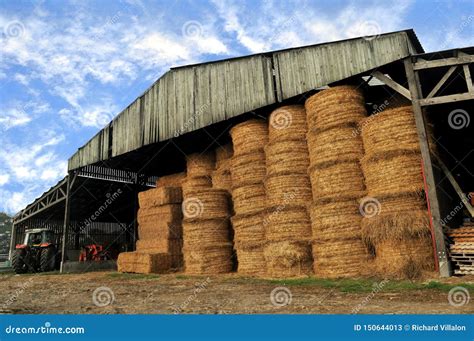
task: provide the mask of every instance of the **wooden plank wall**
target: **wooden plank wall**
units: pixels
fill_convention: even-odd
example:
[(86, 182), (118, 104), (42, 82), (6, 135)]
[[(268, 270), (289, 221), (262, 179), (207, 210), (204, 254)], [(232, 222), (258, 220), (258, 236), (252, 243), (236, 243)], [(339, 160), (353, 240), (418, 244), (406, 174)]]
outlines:
[[(146, 145), (166, 140), (186, 133), (283, 100), (322, 86), (406, 57), (414, 48), (406, 32), (390, 33), (371, 40), (357, 39), (281, 51), (265, 55), (258, 55), (224, 61), (172, 69), (166, 73), (140, 97), (116, 117), (108, 127), (95, 136), (69, 159), (70, 170), (126, 153)], [(109, 144), (110, 129), (112, 129), (112, 145)], [(111, 146), (112, 154), (108, 155)]]
[(277, 78), (278, 100), (281, 101), (325, 85), (375, 68), (382, 65), (390, 63), (408, 56), (413, 48), (410, 45), (408, 37), (405, 31), (397, 34), (385, 35), (372, 39), (357, 39), (316, 46), (277, 52), (273, 53)]

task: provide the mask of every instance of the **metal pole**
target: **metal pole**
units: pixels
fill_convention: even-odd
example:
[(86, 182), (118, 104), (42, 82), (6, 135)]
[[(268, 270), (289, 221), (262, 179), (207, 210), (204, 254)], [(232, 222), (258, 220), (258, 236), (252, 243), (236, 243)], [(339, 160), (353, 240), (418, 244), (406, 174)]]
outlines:
[(66, 197), (65, 204), (65, 210), (63, 228), (62, 244), (61, 251), (61, 262), (60, 271), (62, 274), (63, 270), (63, 266), (66, 259), (67, 245), (68, 231), (70, 219), (70, 196), (71, 190), (70, 192), (71, 178), (71, 172), (70, 172), (67, 177)]

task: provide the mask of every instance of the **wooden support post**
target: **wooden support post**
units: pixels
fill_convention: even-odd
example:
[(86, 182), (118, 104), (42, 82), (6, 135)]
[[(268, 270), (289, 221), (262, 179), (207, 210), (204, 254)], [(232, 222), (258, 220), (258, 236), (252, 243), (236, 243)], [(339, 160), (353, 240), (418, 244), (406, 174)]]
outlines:
[(401, 85), (390, 78), (383, 74), (379, 71), (375, 71), (370, 75), (375, 77), (395, 91), (403, 96), (408, 99), (411, 100), (411, 98), (410, 91)]
[(15, 247), (16, 237), (16, 226), (15, 222), (13, 222), (12, 229), (11, 233), (12, 233), (10, 242), (9, 255), (9, 259), (11, 262), (13, 253)]
[(470, 72), (469, 67), (469, 65), (465, 64), (464, 66), (463, 64), (463, 69), (465, 77), (466, 85), (467, 83), (468, 92), (472, 93), (473, 91), (474, 93), (474, 89)]
[(65, 208), (63, 228), (62, 244), (61, 251), (61, 260), (60, 271), (62, 274), (64, 264), (66, 259), (68, 232), (70, 220), (70, 207), (71, 197), (70, 199), (71, 193), (71, 179), (72, 173), (70, 172), (67, 177), (66, 186), (66, 191)]
[(451, 273), (451, 267), (448, 258), (443, 229), (441, 223), (441, 216), (437, 192), (432, 163), (423, 112), (419, 101), (421, 97), (421, 86), (418, 78), (415, 72), (411, 58), (405, 58), (404, 64), (412, 100), (412, 106), (419, 138), (422, 157), (427, 186), (427, 195), (430, 207), (432, 224), (434, 236), (439, 272), (441, 277), (449, 277)]

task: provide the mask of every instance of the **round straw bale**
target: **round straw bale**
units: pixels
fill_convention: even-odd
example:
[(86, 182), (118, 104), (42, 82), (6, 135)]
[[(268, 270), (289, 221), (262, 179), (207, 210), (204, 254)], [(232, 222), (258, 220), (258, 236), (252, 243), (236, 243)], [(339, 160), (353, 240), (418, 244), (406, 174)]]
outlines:
[(212, 184), (213, 188), (226, 190), (229, 192), (233, 191), (232, 190), (232, 181), (230, 171), (218, 169), (212, 172)]
[(200, 249), (183, 249), (183, 253), (185, 266), (185, 272), (191, 274), (212, 274), (227, 273), (232, 271), (233, 264), (232, 260), (233, 252), (231, 244), (227, 243), (222, 245), (209, 247), (204, 247)]
[(265, 209), (266, 199), (265, 190), (263, 184), (255, 184), (251, 185), (247, 185), (239, 187), (233, 189), (232, 194), (234, 209), (235, 213), (239, 215), (251, 214), (263, 211)]
[(370, 156), (379, 155), (399, 150), (410, 150), (419, 153), (420, 151), (419, 141), (413, 112), (411, 105), (397, 108), (386, 110), (366, 118), (362, 123), (362, 134), (366, 155)]
[(308, 148), (305, 140), (281, 140), (283, 141), (269, 142), (265, 148), (266, 163), (267, 169), (267, 175), (284, 174), (292, 173), (295, 174), (307, 174), (307, 170), (309, 166), (309, 159)]
[(359, 160), (364, 154), (363, 144), (360, 136), (353, 134), (353, 127), (349, 126), (343, 126), (325, 130), (318, 132), (308, 132), (307, 137), (309, 154), (312, 165), (316, 165), (335, 161), (342, 162)]
[(313, 237), (317, 240), (331, 240), (361, 238), (361, 229), (360, 225), (362, 217), (359, 212), (359, 206), (356, 200), (347, 200), (345, 201), (337, 201), (321, 203), (312, 205), (310, 211)]
[(385, 278), (408, 279), (415, 279), (420, 277), (423, 271), (430, 271), (434, 270), (434, 261), (432, 241), (429, 236), (421, 236), (423, 237), (407, 238), (400, 240), (385, 240), (376, 245), (376, 250), (375, 265), (379, 275)]
[(366, 190), (365, 189), (364, 180), (360, 166), (358, 162), (342, 162), (325, 165), (310, 166), (309, 170), (313, 195), (314, 199), (319, 198), (330, 197), (358, 195)]
[(418, 237), (428, 235), (430, 235), (430, 218), (427, 210), (415, 210), (401, 211), (393, 213), (384, 212), (382, 207), (382, 212), (375, 216), (362, 218), (361, 228), (362, 238), (368, 243), (376, 246), (381, 242), (385, 240), (401, 240), (405, 238)]
[(239, 245), (257, 241), (261, 241), (265, 239), (264, 224), (264, 217), (262, 212), (258, 212), (258, 213), (242, 215), (236, 215), (231, 218), (232, 224), (234, 231), (234, 242), (236, 249)]
[(294, 140), (305, 140), (305, 133), (307, 129), (306, 122), (306, 113), (303, 105), (290, 105), (288, 106), (284, 106), (276, 109), (270, 114), (269, 121), (269, 141), (275, 141), (291, 139)]
[[(370, 217), (382, 213), (386, 214), (401, 213), (399, 212), (405, 213), (411, 211), (426, 211), (427, 209), (426, 199), (423, 193), (419, 192), (413, 192), (411, 193), (404, 193), (389, 195), (378, 196), (375, 198), (367, 197), (360, 199), (360, 211), (363, 216)], [(370, 204), (371, 202), (376, 205), (375, 210), (372, 214), (366, 214), (365, 209), (363, 205), (366, 203)]]
[(247, 154), (256, 151), (260, 150), (268, 141), (268, 129), (267, 122), (262, 120), (252, 119), (236, 125), (230, 131), (233, 143), (234, 155)]
[(182, 204), (183, 220), (185, 221), (189, 219), (215, 219), (226, 218), (230, 216), (230, 205), (229, 194), (226, 190), (212, 189), (200, 189), (187, 193)]
[(271, 277), (293, 277), (306, 276), (312, 274), (312, 262), (311, 247), (309, 243), (305, 242), (294, 242), (284, 241), (282, 242), (268, 242), (264, 248), (264, 253), (267, 269), (267, 275)]
[(212, 171), (215, 167), (215, 157), (214, 153), (210, 152), (204, 153), (197, 153), (191, 154), (186, 156), (187, 172), (188, 176), (192, 177), (197, 176), (203, 176), (210, 175)]
[(159, 177), (156, 183), (157, 188), (158, 187), (168, 187), (166, 186), (178, 187), (182, 185), (183, 181), (185, 181), (186, 177), (186, 173), (184, 172), (180, 172), (182, 173), (177, 173), (163, 176)]
[(237, 272), (241, 274), (250, 275), (265, 275), (266, 270), (266, 266), (263, 251), (263, 242), (252, 242), (248, 243), (239, 245), (236, 249), (238, 264)]
[(312, 234), (311, 231), (311, 224), (309, 215), (307, 211), (306, 207), (290, 206), (282, 206), (280, 207), (274, 207), (266, 210), (264, 223), (266, 240), (273, 241), (297, 241), (310, 240)]
[(307, 206), (312, 200), (311, 184), (309, 178), (306, 174), (278, 174), (267, 177), (265, 181), (266, 203), (267, 207), (271, 207), (275, 206), (284, 205)]
[(212, 246), (217, 244), (221, 244), (230, 242), (230, 227), (228, 219), (197, 219), (191, 220), (183, 221), (183, 239), (184, 247), (188, 249), (198, 249), (202, 247)]
[(225, 161), (229, 160), (233, 155), (233, 148), (232, 143), (228, 143), (228, 144), (220, 146), (218, 146), (215, 150), (216, 169), (220, 168)]
[(261, 183), (264, 179), (266, 175), (265, 159), (265, 155), (262, 149), (258, 150), (248, 154), (242, 154), (236, 155), (232, 158), (231, 165), (231, 172), (232, 182), (234, 187), (239, 187), (252, 184)]
[(362, 159), (361, 163), (369, 196), (373, 197), (411, 192), (420, 192), (424, 189), (424, 185), (421, 168), (421, 155), (417, 153), (403, 151), (399, 153), (380, 155), (376, 158), (366, 156)]
[(351, 123), (358, 123), (367, 115), (364, 102), (364, 98), (361, 92), (354, 87), (348, 86), (341, 86), (324, 90), (312, 96), (306, 101), (305, 106), (307, 113), (307, 123), (310, 130), (323, 130)]
[(191, 192), (201, 189), (211, 188), (212, 186), (212, 177), (210, 176), (200, 176), (192, 177), (188, 176), (182, 183), (183, 198), (184, 197), (185, 197)]
[(368, 262), (369, 256), (368, 252), (360, 238), (352, 238), (350, 239), (345, 239), (326, 241), (315, 241), (313, 244), (314, 270), (315, 274), (319, 277), (328, 278), (341, 278), (356, 277), (365, 272), (364, 269)]

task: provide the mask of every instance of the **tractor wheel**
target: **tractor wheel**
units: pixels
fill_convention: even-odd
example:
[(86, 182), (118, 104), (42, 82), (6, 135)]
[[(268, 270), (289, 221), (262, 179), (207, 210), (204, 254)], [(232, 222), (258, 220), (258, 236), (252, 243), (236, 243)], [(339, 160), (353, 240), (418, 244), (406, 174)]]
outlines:
[(12, 257), (12, 266), (16, 274), (22, 274), (27, 272), (27, 264), (26, 266), (25, 261), (26, 251), (23, 249), (16, 249), (13, 254)]
[(55, 266), (55, 261), (56, 257), (55, 248), (53, 247), (48, 247), (41, 250), (40, 261), (40, 268), (41, 272), (44, 272), (53, 271)]

